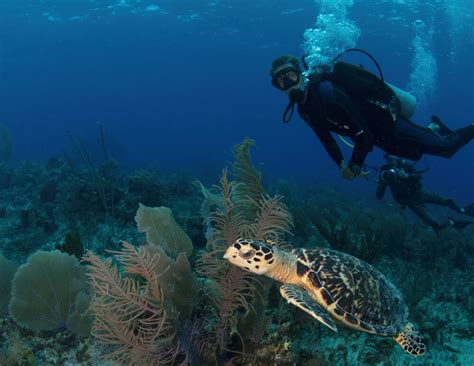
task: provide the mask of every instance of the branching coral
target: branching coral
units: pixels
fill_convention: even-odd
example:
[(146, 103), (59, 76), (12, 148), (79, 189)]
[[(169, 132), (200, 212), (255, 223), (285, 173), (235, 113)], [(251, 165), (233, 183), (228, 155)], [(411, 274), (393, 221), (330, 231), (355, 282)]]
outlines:
[(152, 208), (141, 205), (135, 218), (138, 230), (146, 234), (148, 244), (140, 247), (136, 247), (124, 242), (121, 251), (109, 251), (120, 265), (114, 266), (112, 257), (104, 260), (89, 251), (84, 260), (90, 264), (88, 275), (94, 294), (90, 308), (95, 317), (93, 334), (100, 342), (111, 346), (113, 350), (106, 357), (122, 364), (139, 365), (144, 364), (185, 363), (192, 359), (198, 359), (201, 339), (197, 337), (199, 326), (189, 321), (197, 293), (197, 281), (188, 259), (193, 249), (190, 239), (174, 220), (171, 210), (165, 207)]
[(263, 240), (271, 238), (277, 240), (283, 238), (284, 234), (291, 234), (292, 218), (286, 206), (282, 201), (282, 197), (280, 196), (271, 197), (267, 195), (261, 197), (259, 201), (251, 200), (252, 204), (258, 209), (255, 215), (254, 221), (243, 228), (244, 234), (245, 237), (254, 238), (258, 240)]
[(148, 251), (142, 248), (137, 248), (123, 241), (123, 250), (114, 253), (117, 260), (123, 267), (125, 275), (121, 275), (119, 267), (113, 265), (111, 258), (104, 260), (90, 252), (83, 259), (89, 263), (88, 277), (94, 293), (91, 303), (90, 308), (95, 317), (92, 333), (100, 343), (112, 346), (112, 351), (104, 356), (121, 364), (132, 365), (154, 365), (171, 363), (175, 360), (179, 349), (174, 339), (175, 335), (174, 328), (165, 309), (159, 279), (166, 269), (161, 272), (156, 272), (156, 267), (160, 258), (158, 254), (153, 255)]
[[(224, 204), (223, 210), (217, 209), (207, 220), (207, 224), (210, 228), (208, 238), (207, 252), (202, 255), (198, 264), (198, 273), (207, 277), (219, 283), (224, 278), (231, 267), (227, 265), (227, 262), (222, 260), (222, 256), (228, 245), (228, 243), (232, 243), (242, 236), (242, 230), (245, 226), (244, 215), (238, 211), (236, 206), (231, 198), (237, 185), (233, 182), (229, 182), (225, 170), (221, 178), (221, 185), (220, 189), (223, 199)], [(242, 292), (247, 293), (247, 288), (254, 287), (247, 284)], [(245, 302), (238, 300), (237, 302), (245, 305)], [(235, 297), (239, 297), (238, 292)]]
[[(264, 310), (266, 306), (266, 294), (268, 286), (254, 276), (222, 260), (222, 256), (228, 245), (241, 237), (253, 237), (259, 239), (265, 239), (269, 237), (273, 239), (282, 238), (284, 234), (290, 232), (292, 221), (291, 216), (279, 197), (261, 196), (258, 201), (250, 197), (246, 200), (240, 200), (239, 204), (235, 203), (235, 197), (242, 197), (235, 193), (244, 182), (230, 182), (227, 177), (227, 171), (222, 174), (220, 189), (224, 203), (222, 209), (216, 209), (206, 222), (210, 229), (208, 239), (208, 251), (202, 255), (198, 264), (198, 273), (212, 280), (213, 284), (209, 289), (208, 294), (214, 306), (212, 313), (208, 319), (213, 322), (210, 326), (215, 334), (217, 343), (219, 347), (218, 354), (228, 350), (229, 345), (235, 334), (240, 340), (241, 352), (246, 353), (244, 333), (252, 333), (243, 326), (249, 324), (243, 320), (247, 317), (255, 315), (252, 328), (259, 328), (258, 321), (263, 325), (266, 321)], [(251, 206), (251, 210), (241, 209), (246, 202)], [(240, 352), (234, 348), (233, 352)]]
[[(262, 182), (262, 178), (260, 172), (252, 165), (250, 154), (250, 148), (256, 146), (255, 141), (246, 137), (242, 142), (234, 146), (232, 150), (234, 158), (234, 161), (232, 165), (232, 172), (236, 181), (240, 183), (236, 188), (235, 193), (238, 197), (235, 197), (237, 201), (252, 199), (258, 202), (258, 200), (265, 191)], [(255, 205), (251, 205), (247, 204), (246, 210), (256, 210), (257, 206)]]

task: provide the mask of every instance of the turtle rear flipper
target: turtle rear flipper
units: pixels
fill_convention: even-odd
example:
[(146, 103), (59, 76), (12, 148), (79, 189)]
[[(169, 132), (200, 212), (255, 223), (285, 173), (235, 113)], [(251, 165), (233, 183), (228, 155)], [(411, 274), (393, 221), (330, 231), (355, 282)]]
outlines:
[(327, 313), (307, 292), (307, 291), (300, 287), (295, 285), (288, 284), (280, 287), (280, 292), (283, 297), (291, 304), (301, 309), (306, 312), (325, 325), (337, 333), (337, 329), (336, 325), (331, 318)]
[(394, 339), (404, 350), (406, 352), (413, 356), (419, 356), (423, 355), (426, 351), (426, 347), (423, 342), (423, 338), (415, 327), (410, 322), (404, 327), (403, 331), (398, 334)]

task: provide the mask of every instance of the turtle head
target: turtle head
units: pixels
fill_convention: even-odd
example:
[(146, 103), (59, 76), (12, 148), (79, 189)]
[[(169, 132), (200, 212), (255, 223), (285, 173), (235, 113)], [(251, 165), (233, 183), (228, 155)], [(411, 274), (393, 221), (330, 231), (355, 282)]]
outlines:
[(227, 249), (223, 257), (233, 264), (243, 269), (256, 274), (263, 275), (273, 267), (275, 260), (274, 248), (269, 244), (263, 241), (248, 239), (239, 239)]

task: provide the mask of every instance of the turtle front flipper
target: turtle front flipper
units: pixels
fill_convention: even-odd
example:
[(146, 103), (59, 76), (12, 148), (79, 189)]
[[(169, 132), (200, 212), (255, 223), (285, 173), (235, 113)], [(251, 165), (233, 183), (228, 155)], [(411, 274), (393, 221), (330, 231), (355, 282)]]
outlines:
[(415, 327), (409, 322), (402, 331), (393, 339), (404, 349), (404, 351), (414, 356), (419, 356), (423, 355), (426, 351), (426, 347), (423, 342), (423, 338)]
[(280, 292), (283, 297), (291, 304), (296, 306), (306, 312), (331, 329), (336, 332), (338, 331), (336, 325), (324, 309), (309, 295), (307, 291), (300, 287), (295, 285), (288, 284), (280, 287)]

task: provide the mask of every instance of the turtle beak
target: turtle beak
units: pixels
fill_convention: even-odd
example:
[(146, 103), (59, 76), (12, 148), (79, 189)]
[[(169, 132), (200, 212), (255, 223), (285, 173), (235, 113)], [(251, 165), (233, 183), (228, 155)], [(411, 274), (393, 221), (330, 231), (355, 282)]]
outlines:
[(223, 259), (229, 259), (231, 256), (230, 252), (232, 248), (228, 248), (224, 254), (223, 257)]

